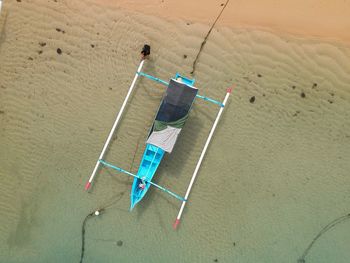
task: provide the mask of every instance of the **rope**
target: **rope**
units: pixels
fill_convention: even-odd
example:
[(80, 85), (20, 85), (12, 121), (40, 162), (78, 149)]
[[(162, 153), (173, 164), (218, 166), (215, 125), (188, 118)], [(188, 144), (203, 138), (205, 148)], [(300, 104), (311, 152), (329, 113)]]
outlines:
[(301, 257), (297, 260), (297, 263), (306, 263), (305, 258), (314, 244), (321, 236), (334, 227), (339, 224), (346, 220), (350, 219), (350, 212), (349, 214), (342, 216), (334, 220), (325, 226), (315, 237), (305, 250)]
[(210, 34), (216, 23), (221, 16), (223, 12), (230, 0), (227, 0), (221, 11), (212, 25), (210, 29), (202, 42), (199, 50), (195, 59), (193, 63), (193, 67), (191, 73), (189, 74), (193, 75), (196, 69), (196, 65), (197, 61), (199, 58), (200, 54), (202, 51)]
[(88, 219), (96, 217), (100, 215), (106, 211), (106, 209), (108, 209), (120, 201), (123, 196), (125, 192), (126, 191), (119, 193), (118, 199), (105, 206), (104, 207), (104, 208), (97, 209), (97, 210), (88, 214), (83, 221), (82, 226), (82, 243), (81, 252), (80, 263), (83, 263), (83, 261), (85, 253), (85, 238), (86, 230), (85, 230)]
[[(93, 217), (95, 214), (95, 212), (91, 212), (93, 213), (88, 214), (85, 218), (82, 225), (82, 245), (81, 252), (80, 263), (83, 263), (84, 254), (85, 250), (85, 229), (86, 223), (88, 219)], [(101, 211), (96, 210), (99, 212)]]

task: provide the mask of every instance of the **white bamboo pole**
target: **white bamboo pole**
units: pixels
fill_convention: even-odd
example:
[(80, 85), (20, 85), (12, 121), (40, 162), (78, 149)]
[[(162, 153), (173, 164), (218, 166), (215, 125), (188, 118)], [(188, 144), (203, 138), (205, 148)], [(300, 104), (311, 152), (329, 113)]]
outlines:
[(103, 159), (106, 151), (114, 133), (116, 129), (121, 118), (123, 112), (126, 106), (128, 100), (130, 96), (135, 85), (136, 81), (139, 76), (139, 71), (140, 73), (143, 66), (145, 60), (143, 58), (140, 63), (134, 78), (120, 110), (115, 121), (113, 126), (105, 143), (101, 153), (97, 161), (94, 169), (88, 181), (85, 186), (85, 190), (89, 189), (94, 178), (97, 172), (100, 165), (100, 161), (98, 161)]
[(219, 120), (227, 101), (231, 93), (232, 89), (228, 87), (226, 95), (222, 104), (223, 104), (218, 113), (214, 123), (208, 137), (197, 164), (186, 193), (185, 196), (185, 201), (183, 201), (177, 217), (173, 225), (173, 228), (176, 229), (180, 222), (181, 217), (185, 206), (188, 200), (189, 195), (196, 177), (206, 152), (209, 144), (213, 135)]

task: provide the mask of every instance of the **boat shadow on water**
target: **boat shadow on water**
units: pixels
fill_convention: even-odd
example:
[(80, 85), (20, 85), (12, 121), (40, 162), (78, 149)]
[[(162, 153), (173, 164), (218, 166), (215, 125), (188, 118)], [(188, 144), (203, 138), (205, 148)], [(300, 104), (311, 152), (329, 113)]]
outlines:
[(9, 13), (7, 12), (5, 16), (3, 24), (0, 31), (0, 49), (1, 51), (1, 47), (4, 42), (5, 42), (6, 38), (6, 28), (8, 15)]

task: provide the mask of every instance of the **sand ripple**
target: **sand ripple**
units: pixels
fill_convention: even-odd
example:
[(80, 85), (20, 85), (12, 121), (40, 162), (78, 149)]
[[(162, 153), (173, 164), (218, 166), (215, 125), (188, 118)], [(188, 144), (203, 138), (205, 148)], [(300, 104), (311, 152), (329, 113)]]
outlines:
[[(175, 262), (213, 261), (228, 262), (234, 257), (243, 262), (294, 262), (317, 230), (337, 214), (343, 214), (349, 202), (348, 187), (350, 122), (349, 117), (350, 49), (345, 46), (258, 31), (218, 27), (213, 30), (197, 64), (195, 76), (201, 94), (222, 100), (227, 86), (235, 83), (236, 87), (211, 145), (190, 199), (179, 235), (169, 230), (179, 204), (162, 193), (152, 191), (136, 213), (119, 212), (129, 206), (128, 194), (100, 221), (92, 222), (89, 229), (91, 236), (87, 240), (86, 260), (97, 263), (99, 256), (107, 260), (130, 259), (130, 263), (142, 259), (145, 254), (153, 262), (161, 262), (170, 257)], [(3, 10), (8, 13), (0, 49), (0, 175), (2, 179), (0, 204), (1, 214), (1, 261), (22, 262), (25, 255), (29, 262), (68, 262), (79, 259), (80, 229), (81, 220), (92, 209), (111, 200), (121, 192), (129, 193), (130, 180), (124, 177), (112, 178), (112, 172), (104, 170), (98, 175), (96, 186), (90, 195), (81, 190), (92, 169), (136, 70), (140, 48), (145, 43), (152, 45), (152, 54), (143, 71), (167, 80), (176, 72), (189, 75), (195, 56), (210, 26), (181, 20), (172, 21), (114, 9), (106, 9), (79, 1), (44, 1), (7, 2)], [(106, 159), (135, 172), (143, 150), (143, 143), (162, 95), (163, 87), (144, 78), (139, 84)], [(173, 154), (166, 157), (155, 180), (179, 193), (184, 193), (218, 108), (198, 100)], [(126, 245), (117, 251), (111, 242), (106, 246), (91, 237), (123, 240)], [(66, 254), (57, 253), (57, 246)], [(0, 18), (0, 28), (5, 19)], [(343, 242), (349, 237), (341, 236)]]

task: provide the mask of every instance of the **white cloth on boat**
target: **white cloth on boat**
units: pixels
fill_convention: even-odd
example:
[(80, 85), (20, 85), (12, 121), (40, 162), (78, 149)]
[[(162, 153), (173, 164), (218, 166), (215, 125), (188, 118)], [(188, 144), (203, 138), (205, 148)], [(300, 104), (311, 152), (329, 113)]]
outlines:
[(153, 131), (149, 137), (147, 141), (147, 143), (152, 144), (159, 147), (165, 151), (169, 153), (171, 153), (176, 142), (178, 136), (182, 129), (169, 126), (167, 126), (167, 128), (160, 131)]

